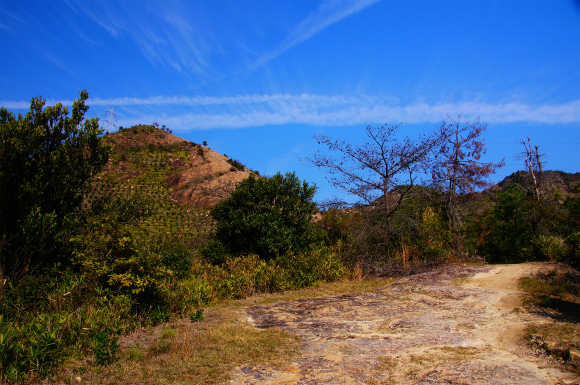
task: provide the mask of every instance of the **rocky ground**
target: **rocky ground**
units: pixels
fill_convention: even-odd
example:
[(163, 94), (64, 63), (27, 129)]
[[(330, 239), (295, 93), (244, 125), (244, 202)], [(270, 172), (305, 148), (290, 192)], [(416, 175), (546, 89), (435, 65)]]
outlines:
[(301, 355), (299, 359), (283, 369), (264, 367), (237, 367), (231, 384), (505, 384), (580, 384), (580, 377), (570, 372), (564, 372), (542, 355), (537, 355), (522, 341), (523, 329), (531, 323), (554, 322), (539, 315), (528, 312), (523, 308), (517, 281), (520, 276), (534, 274), (542, 265), (522, 264), (497, 266), (475, 266), (453, 265), (430, 272), (401, 279), (372, 293), (350, 294), (326, 298), (305, 299), (244, 308), (249, 320), (257, 328), (276, 327), (302, 337)]

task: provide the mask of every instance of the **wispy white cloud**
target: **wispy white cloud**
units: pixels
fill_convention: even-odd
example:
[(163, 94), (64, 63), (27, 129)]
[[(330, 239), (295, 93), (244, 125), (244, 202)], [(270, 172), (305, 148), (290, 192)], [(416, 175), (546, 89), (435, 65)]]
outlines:
[(325, 28), (381, 0), (327, 0), (322, 2), (318, 9), (312, 13), (299, 23), (279, 46), (261, 57), (248, 68), (259, 67), (300, 43), (309, 39)]
[[(462, 114), (467, 120), (479, 117), (487, 123), (512, 123), (521, 122), (545, 124), (561, 124), (580, 123), (580, 99), (560, 104), (548, 104), (534, 105), (517, 102), (497, 103), (462, 101), (451, 103), (415, 103), (403, 105), (393, 98), (369, 96), (353, 96), (302, 94), (295, 95), (285, 94), (261, 95), (239, 95), (227, 97), (203, 97), (161, 96), (146, 98), (113, 98), (109, 99), (91, 98), (88, 102), (89, 106), (129, 108), (133, 111), (126, 116), (120, 116), (120, 120), (126, 120), (123, 125), (161, 120), (177, 130), (183, 131), (199, 129), (236, 128), (289, 124), (291, 123), (318, 126), (339, 126), (377, 124), (388, 122), (399, 122), (415, 124), (439, 122), (448, 115), (452, 116)], [(0, 101), (0, 105), (10, 109), (29, 109), (29, 102), (21, 101)], [(59, 100), (65, 105), (71, 105), (73, 100)], [(47, 100), (48, 105), (54, 104), (58, 100)]]
[(109, 2), (105, 1), (83, 2), (69, 1), (68, 5), (76, 12), (82, 12), (113, 37), (120, 39), (128, 37), (136, 44), (146, 58), (154, 65), (159, 64), (168, 66), (180, 71), (186, 71), (199, 74), (205, 73), (204, 66), (212, 49), (211, 44), (207, 43), (201, 33), (194, 27), (195, 23), (189, 18), (192, 14), (191, 10), (187, 10), (182, 2), (176, 0), (169, 2), (158, 1), (138, 2)]

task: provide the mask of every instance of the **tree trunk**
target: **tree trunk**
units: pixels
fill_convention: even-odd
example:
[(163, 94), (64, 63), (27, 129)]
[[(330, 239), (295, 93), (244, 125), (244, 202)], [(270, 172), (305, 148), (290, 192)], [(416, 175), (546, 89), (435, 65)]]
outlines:
[(385, 218), (387, 227), (387, 231), (390, 232), (391, 228), (390, 211), (389, 193), (388, 190), (388, 178), (384, 178), (384, 186), (383, 188), (385, 204)]

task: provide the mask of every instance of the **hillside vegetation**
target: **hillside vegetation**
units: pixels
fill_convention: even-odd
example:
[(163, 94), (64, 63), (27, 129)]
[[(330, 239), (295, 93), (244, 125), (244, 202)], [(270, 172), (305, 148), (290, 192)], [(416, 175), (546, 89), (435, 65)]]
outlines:
[[(316, 189), (291, 173), (266, 178), (206, 146), (184, 140), (155, 125), (139, 125), (104, 135), (94, 119), (84, 120), (86, 91), (73, 107), (71, 119), (63, 106), (45, 107), (41, 98), (33, 99), (30, 114), (18, 117), (0, 108), (0, 307), (0, 376), (4, 382), (39, 382), (64, 365), (109, 365), (117, 359), (120, 335), (176, 318), (194, 323), (204, 318), (204, 308), (218, 301), (296, 289), (322, 282), (410, 274), (451, 262), (512, 263), (527, 261), (552, 261), (578, 267), (580, 260), (580, 208), (579, 175), (543, 171), (539, 156), (526, 172), (518, 172), (496, 186), (486, 186), (485, 177), (503, 164), (478, 164), (484, 146), (477, 138), (483, 130), (480, 125), (447, 124), (430, 138), (408, 138), (402, 143), (393, 140), (394, 128), (366, 129), (382, 145), (383, 157), (368, 146), (359, 150), (323, 137), (330, 147), (344, 145), (356, 159), (359, 154), (395, 165), (396, 172), (385, 174), (383, 166), (375, 169), (379, 183), (369, 179), (367, 186), (337, 179), (337, 186), (358, 191), (363, 199), (353, 208), (332, 201), (322, 212), (312, 198)], [(432, 185), (416, 185), (413, 172), (430, 167), (436, 171)], [(315, 159), (319, 166), (344, 164), (324, 155)], [(379, 195), (367, 194), (375, 185)], [(463, 146), (474, 147), (462, 153)]]

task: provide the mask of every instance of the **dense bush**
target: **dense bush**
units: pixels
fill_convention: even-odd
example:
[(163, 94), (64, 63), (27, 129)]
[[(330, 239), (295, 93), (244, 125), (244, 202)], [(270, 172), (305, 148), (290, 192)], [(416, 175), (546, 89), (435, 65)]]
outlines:
[[(47, 375), (68, 356), (75, 354), (92, 356), (98, 363), (103, 356), (104, 342), (112, 343), (117, 335), (131, 329), (138, 323), (138, 319), (132, 309), (132, 302), (129, 297), (113, 291), (102, 288), (92, 280), (70, 269), (64, 270), (52, 269), (41, 275), (30, 275), (14, 286), (10, 285), (7, 290), (0, 318), (0, 376), (2, 381), (15, 382), (32, 379)], [(110, 345), (109, 354), (114, 355), (114, 345)]]
[(108, 160), (110, 149), (99, 136), (103, 131), (98, 126), (98, 118), (84, 120), (84, 115), (88, 109), (84, 102), (88, 99), (88, 92), (82, 91), (78, 100), (74, 101), (71, 117), (67, 108), (58, 103), (54, 106), (44, 106), (46, 102), (39, 97), (32, 99), (29, 113), (17, 117), (0, 106), (0, 291), (5, 278), (15, 280), (66, 255), (68, 251), (66, 243), (68, 223), (71, 214), (79, 207), (82, 200), (82, 186), (91, 177), (100, 171)]
[(311, 219), (317, 209), (312, 200), (315, 190), (305, 182), (300, 182), (294, 173), (289, 173), (283, 176), (279, 173), (269, 178), (257, 177), (253, 174), (238, 185), (230, 197), (221, 201), (211, 210), (211, 214), (217, 222), (215, 240), (202, 249), (202, 253), (209, 261), (217, 263), (222, 262), (228, 257), (255, 254), (266, 261), (288, 252), (299, 253), (308, 249), (314, 240), (315, 234)]
[(532, 224), (524, 218), (526, 214), (524, 211), (521, 203), (525, 196), (525, 192), (512, 185), (508, 185), (504, 190), (496, 192), (496, 200), (495, 204), (486, 214), (481, 223), (481, 232), (484, 240), (479, 252), (485, 257), (488, 262), (495, 263), (516, 263), (533, 259), (533, 254), (531, 246), (532, 234)]
[(142, 198), (136, 196), (129, 198), (112, 197), (95, 201), (87, 212), (84, 221), (78, 223), (79, 230), (72, 240), (74, 246), (73, 259), (74, 264), (80, 267), (82, 272), (90, 276), (94, 276), (102, 285), (126, 292), (133, 296), (154, 294), (160, 281), (167, 274), (160, 255), (142, 247), (136, 243), (130, 231), (130, 225), (148, 212), (148, 202)]
[(212, 266), (209, 270), (208, 281), (220, 298), (242, 298), (259, 293), (269, 293), (286, 290), (297, 289), (308, 286), (320, 281), (335, 281), (347, 276), (347, 270), (339, 255), (332, 248), (316, 248), (309, 251), (297, 254), (288, 253), (279, 257), (265, 261), (255, 255), (239, 256), (228, 260), (220, 266)]

